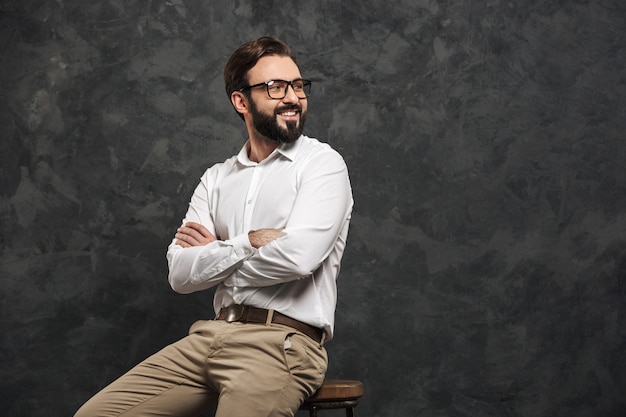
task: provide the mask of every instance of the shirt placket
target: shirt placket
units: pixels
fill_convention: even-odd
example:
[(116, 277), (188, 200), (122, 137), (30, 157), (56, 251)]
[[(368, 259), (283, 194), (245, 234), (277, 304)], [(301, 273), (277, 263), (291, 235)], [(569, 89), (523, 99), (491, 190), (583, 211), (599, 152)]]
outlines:
[(260, 186), (262, 182), (264, 170), (264, 167), (258, 164), (254, 169), (246, 197), (244, 211), (244, 220), (243, 224), (244, 228), (244, 231), (251, 231), (251, 222), (252, 216), (254, 212), (255, 207)]
[[(248, 188), (243, 211), (243, 227), (242, 234), (251, 230), (251, 221), (254, 211), (259, 190), (263, 178), (264, 166), (256, 165), (253, 169), (252, 178), (251, 176), (250, 184)], [(240, 304), (242, 299), (239, 286), (235, 285), (232, 289), (232, 295), (234, 303)]]

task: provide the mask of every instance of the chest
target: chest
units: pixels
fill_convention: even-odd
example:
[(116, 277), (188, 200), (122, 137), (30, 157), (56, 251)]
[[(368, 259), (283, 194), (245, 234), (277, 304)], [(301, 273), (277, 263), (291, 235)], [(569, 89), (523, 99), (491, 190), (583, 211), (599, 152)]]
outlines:
[(271, 228), (284, 227), (288, 219), (298, 194), (300, 176), (294, 164), (286, 163), (273, 163), (275, 164), (243, 167), (235, 169), (217, 183), (209, 200), (216, 228), (224, 238), (249, 230), (260, 228)]

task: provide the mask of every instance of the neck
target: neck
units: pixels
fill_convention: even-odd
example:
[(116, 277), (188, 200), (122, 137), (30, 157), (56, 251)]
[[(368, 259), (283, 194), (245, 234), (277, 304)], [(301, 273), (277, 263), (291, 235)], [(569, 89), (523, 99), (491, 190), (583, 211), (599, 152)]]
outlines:
[(279, 143), (263, 137), (259, 138), (258, 137), (250, 136), (248, 152), (248, 158), (252, 161), (259, 163), (268, 157), (279, 145)]

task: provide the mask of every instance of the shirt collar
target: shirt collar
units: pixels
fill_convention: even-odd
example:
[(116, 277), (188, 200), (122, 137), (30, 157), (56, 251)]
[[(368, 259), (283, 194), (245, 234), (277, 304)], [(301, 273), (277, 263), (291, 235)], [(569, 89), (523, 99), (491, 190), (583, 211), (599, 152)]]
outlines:
[[(266, 159), (267, 160), (274, 158), (279, 154), (285, 157), (291, 161), (295, 159), (298, 150), (301, 145), (304, 135), (302, 135), (293, 143), (288, 144), (284, 143), (280, 144)], [(246, 166), (250, 166), (257, 165), (257, 163), (250, 160), (248, 156), (248, 151), (249, 141), (248, 139), (241, 149), (238, 154), (237, 159), (240, 163)]]
[(304, 135), (301, 135), (294, 143), (288, 144), (283, 143), (275, 150), (279, 153), (291, 161), (295, 160), (298, 150), (302, 144)]

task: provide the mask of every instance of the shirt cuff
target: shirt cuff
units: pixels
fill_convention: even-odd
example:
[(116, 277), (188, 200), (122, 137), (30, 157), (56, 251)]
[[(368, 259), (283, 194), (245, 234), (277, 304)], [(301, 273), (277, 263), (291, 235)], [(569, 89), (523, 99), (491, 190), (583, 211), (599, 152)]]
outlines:
[[(238, 258), (244, 260), (252, 256), (256, 249), (251, 245), (248, 237), (248, 233), (244, 233), (234, 237), (233, 239), (229, 239), (228, 241), (233, 248)], [(231, 275), (222, 282), (222, 284), (228, 287), (234, 287), (238, 284), (236, 284), (237, 269)]]
[(233, 247), (236, 253), (242, 258), (246, 258), (252, 255), (255, 249), (251, 246), (247, 232), (234, 237), (233, 239), (229, 239), (229, 241)]

